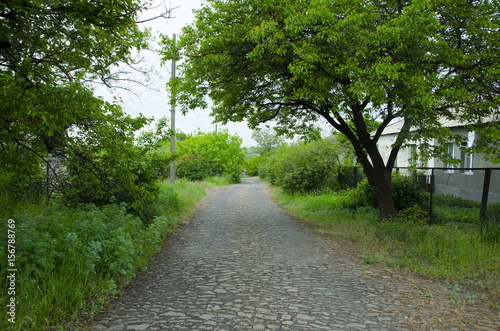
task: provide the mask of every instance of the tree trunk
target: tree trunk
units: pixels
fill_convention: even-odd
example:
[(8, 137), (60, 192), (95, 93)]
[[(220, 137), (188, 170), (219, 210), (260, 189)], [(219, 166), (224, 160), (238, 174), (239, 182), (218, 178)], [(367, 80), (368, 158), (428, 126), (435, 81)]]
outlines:
[(365, 171), (369, 183), (373, 189), (375, 193), (377, 198), (380, 216), (382, 220), (387, 220), (395, 214), (396, 210), (394, 200), (392, 194), (392, 189), (391, 172), (384, 168), (380, 168), (372, 167), (371, 171)]

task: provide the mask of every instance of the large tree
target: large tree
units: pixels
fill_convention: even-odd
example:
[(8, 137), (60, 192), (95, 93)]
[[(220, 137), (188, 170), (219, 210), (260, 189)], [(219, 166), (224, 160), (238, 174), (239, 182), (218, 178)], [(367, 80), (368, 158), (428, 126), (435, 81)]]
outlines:
[(62, 155), (68, 152), (69, 132), (75, 134), (90, 129), (99, 120), (105, 108), (101, 99), (89, 92), (96, 81), (111, 87), (120, 78), (118, 74), (123, 68), (137, 65), (136, 52), (147, 47), (148, 33), (139, 27), (138, 14), (147, 7), (147, 3), (140, 0), (128, 0), (124, 1), (106, 0), (91, 1), (87, 0), (7, 0), (0, 3), (0, 107), (0, 164), (4, 175), (21, 177), (28, 172), (36, 172), (49, 153)]
[(280, 146), (286, 144), (285, 139), (281, 136), (277, 135), (276, 133), (269, 129), (263, 129), (259, 128), (259, 129), (254, 130), (252, 134), (252, 138), (256, 141), (257, 145), (254, 149), (258, 154), (262, 156), (266, 156), (270, 155), (273, 150)]
[[(198, 10), (195, 22), (184, 29), (179, 41), (175, 42), (167, 37), (163, 39), (165, 60), (184, 58), (180, 78), (169, 84), (184, 110), (208, 106), (205, 97), (209, 96), (215, 104), (212, 112), (217, 122), (249, 120), (251, 128), (270, 120), (276, 121), (276, 130), (286, 133), (306, 133), (318, 118), (322, 117), (350, 141), (369, 181), (377, 195), (381, 217), (385, 219), (396, 211), (392, 197), (391, 173), (398, 152), (408, 139), (426, 141), (429, 137), (445, 139), (446, 131), (439, 123), (440, 118), (461, 119), (476, 124), (499, 110), (499, 2), (495, 0), (370, 0), (207, 0), (204, 6)], [(403, 129), (394, 143), (388, 160), (384, 160), (376, 144), (388, 123), (399, 118), (404, 120)], [(381, 122), (375, 132), (370, 132), (369, 125), (374, 120)], [(435, 153), (443, 152), (436, 148)]]

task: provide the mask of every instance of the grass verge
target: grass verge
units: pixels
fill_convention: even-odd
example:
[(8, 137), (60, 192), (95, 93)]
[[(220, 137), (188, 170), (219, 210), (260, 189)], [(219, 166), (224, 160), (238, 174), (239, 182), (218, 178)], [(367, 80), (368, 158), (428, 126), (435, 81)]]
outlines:
[(483, 241), (480, 227), (476, 226), (445, 225), (433, 226), (424, 225), (423, 222), (405, 222), (401, 220), (387, 223), (379, 221), (378, 210), (370, 207), (363, 207), (356, 209), (342, 208), (345, 196), (333, 193), (306, 196), (302, 195), (288, 195), (277, 189), (275, 193), (276, 200), (284, 206), (291, 214), (304, 220), (318, 232), (357, 243), (360, 250), (360, 256), (369, 264), (382, 263), (390, 267), (408, 269), (424, 276), (445, 279), (451, 283), (470, 286), (483, 293), (483, 297), (493, 308), (500, 309), (500, 247), (498, 243)]

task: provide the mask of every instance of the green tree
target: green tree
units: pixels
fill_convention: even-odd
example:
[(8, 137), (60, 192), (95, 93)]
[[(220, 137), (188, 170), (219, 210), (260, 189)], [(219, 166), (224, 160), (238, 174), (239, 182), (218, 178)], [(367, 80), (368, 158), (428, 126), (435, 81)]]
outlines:
[(140, 12), (147, 8), (140, 0), (120, 1), (103, 0), (93, 1), (67, 0), (27, 1), (7, 0), (0, 3), (0, 97), (3, 101), (0, 105), (0, 160), (13, 176), (22, 182), (33, 173), (40, 162), (46, 161), (48, 153), (64, 155), (67, 151), (70, 134), (74, 135), (90, 129), (100, 119), (102, 101), (91, 93), (91, 83), (100, 83), (110, 87), (119, 79), (119, 72), (128, 66), (137, 66), (135, 51), (148, 47), (148, 33), (140, 29), (137, 19)]
[(176, 167), (177, 173), (181, 178), (185, 178), (190, 181), (200, 181), (208, 177), (220, 175), (220, 167), (213, 161), (205, 157), (196, 155), (187, 155), (178, 158)]
[(153, 218), (148, 209), (157, 198), (158, 194), (157, 184), (159, 163), (168, 164), (170, 158), (164, 158), (142, 147), (136, 145), (134, 137), (150, 120), (143, 117), (132, 118), (124, 113), (120, 106), (101, 101), (101, 104), (93, 104), (94, 108), (88, 110), (92, 116), (87, 120), (71, 128), (68, 135), (62, 162), (65, 167), (63, 174), (55, 174), (59, 183), (54, 189), (64, 201), (71, 205), (77, 205), (83, 203), (90, 203), (100, 206), (114, 203), (118, 204), (125, 203), (127, 210), (139, 216), (145, 221), (149, 221)]
[(266, 158), (266, 157), (259, 155), (248, 155), (246, 158), (245, 162), (245, 166), (246, 174), (250, 177), (257, 176), (259, 172), (259, 167), (261, 163), (265, 162)]
[[(175, 43), (167, 37), (163, 38), (165, 59), (185, 57), (179, 78), (170, 84), (184, 110), (207, 106), (205, 95), (209, 96), (215, 104), (212, 112), (217, 122), (248, 120), (253, 129), (263, 122), (275, 120), (277, 132), (307, 133), (320, 116), (339, 132), (345, 135), (354, 148), (356, 156), (376, 194), (381, 217), (385, 219), (396, 212), (392, 194), (391, 173), (399, 150), (409, 138), (424, 141), (431, 137), (443, 142), (447, 140), (449, 132), (438, 123), (440, 118), (459, 119), (476, 124), (499, 111), (498, 78), (500, 39), (498, 33), (500, 25), (499, 2), (483, 0), (346, 1), (342, 0), (239, 0), (233, 1), (207, 0), (202, 8), (197, 11), (196, 22), (184, 28), (179, 41)], [(404, 126), (394, 143), (388, 160), (384, 160), (376, 145), (385, 127), (398, 117), (404, 119)], [(381, 121), (375, 132), (371, 134), (367, 121)], [(442, 145), (428, 152), (443, 156)]]
[(255, 147), (255, 151), (262, 156), (266, 156), (270, 154), (272, 150), (286, 143), (284, 138), (269, 129), (258, 129), (253, 131), (252, 137), (257, 143), (257, 147)]
[(169, 127), (169, 121), (166, 117), (162, 117), (156, 121), (154, 128), (147, 130), (143, 130), (139, 135), (137, 139), (137, 144), (143, 147), (148, 150), (151, 150), (160, 147), (164, 143), (170, 140), (172, 133)]
[(201, 157), (203, 157), (212, 162), (219, 167), (221, 173), (230, 177), (236, 182), (241, 181), (241, 174), (245, 160), (246, 151), (241, 147), (242, 139), (234, 135), (230, 135), (226, 130), (221, 132), (204, 133), (200, 132), (193, 136), (189, 136), (183, 141), (178, 143), (177, 152), (179, 156), (195, 155)]

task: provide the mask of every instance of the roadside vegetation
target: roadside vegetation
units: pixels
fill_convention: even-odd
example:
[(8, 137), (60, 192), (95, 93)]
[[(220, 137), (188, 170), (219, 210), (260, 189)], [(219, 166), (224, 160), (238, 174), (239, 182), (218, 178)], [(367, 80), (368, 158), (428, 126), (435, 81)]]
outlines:
[[(161, 250), (167, 236), (173, 233), (179, 227), (179, 223), (193, 208), (197, 201), (205, 195), (205, 188), (228, 183), (227, 179), (213, 177), (206, 183), (202, 182), (194, 183), (181, 179), (172, 184), (163, 181), (156, 183), (159, 192), (157, 201), (150, 207), (155, 209), (157, 215), (146, 222), (128, 212), (126, 204), (113, 204), (98, 206), (91, 204), (83, 204), (76, 207), (70, 207), (60, 203), (53, 203), (48, 206), (43, 203), (30, 203), (22, 200), (6, 209), (11, 211), (1, 213), (0, 233), (7, 233), (7, 219), (14, 219), (16, 228), (16, 301), (16, 323), (8, 323), (6, 318), (1, 318), (0, 325), (1, 330), (37, 330), (78, 328), (78, 324), (91, 318), (96, 313), (103, 309), (110, 299), (120, 293), (122, 287), (128, 283), (137, 273), (145, 269), (152, 256)], [(0, 273), (2, 288), (7, 289), (7, 270), (3, 267)], [(0, 260), (7, 261), (6, 249), (0, 249)], [(7, 296), (2, 295), (0, 301), (2, 307), (7, 307)]]
[[(143, 118), (131, 119), (116, 108), (113, 114), (103, 114), (104, 119), (94, 122), (94, 129), (80, 133), (67, 142), (66, 150), (54, 161), (48, 154), (41, 164), (33, 154), (24, 165), (19, 163), (6, 167), (0, 175), (0, 260), (11, 263), (9, 267), (0, 269), (0, 286), (5, 289), (11, 288), (7, 295), (0, 296), (1, 313), (5, 317), (0, 320), (1, 330), (25, 330), (76, 329), (105, 307), (137, 273), (145, 269), (153, 256), (160, 251), (167, 237), (177, 229), (180, 221), (192, 210), (198, 200), (204, 196), (207, 188), (239, 182), (245, 154), (239, 137), (230, 135), (226, 132), (190, 135), (178, 134), (180, 140), (178, 153), (171, 155), (167, 148), (170, 131), (166, 129), (168, 121), (160, 118), (153, 129), (139, 131), (148, 120)], [(179, 165), (175, 184), (168, 183), (170, 161), (175, 159)], [(188, 169), (182, 159), (202, 160), (212, 166), (211, 171), (192, 163)], [(15, 308), (8, 307), (12, 297), (15, 301)], [(21, 174), (21, 169), (30, 170)], [(16, 279), (8, 278), (13, 273)]]
[[(377, 199), (366, 179), (358, 178), (359, 184), (353, 184), (352, 168), (342, 164), (342, 155), (350, 155), (330, 138), (319, 142), (299, 143), (278, 147), (266, 157), (259, 157), (258, 173), (261, 178), (276, 186), (276, 200), (293, 215), (302, 219), (318, 232), (353, 242), (359, 247), (359, 255), (369, 264), (378, 264), (410, 270), (424, 276), (445, 279), (454, 287), (469, 286), (479, 291), (476, 300), (485, 300), (493, 307), (500, 309), (500, 222), (500, 204), (489, 204), (488, 209), (488, 227), (482, 226), (479, 220), (479, 204), (452, 196), (434, 195), (435, 204), (433, 222), (429, 225), (428, 203), (429, 199), (428, 193), (420, 189), (410, 178), (394, 173), (392, 179), (394, 187), (393, 196), (398, 212), (388, 220), (382, 221), (377, 208)], [(255, 163), (256, 157), (251, 157), (248, 162)]]

